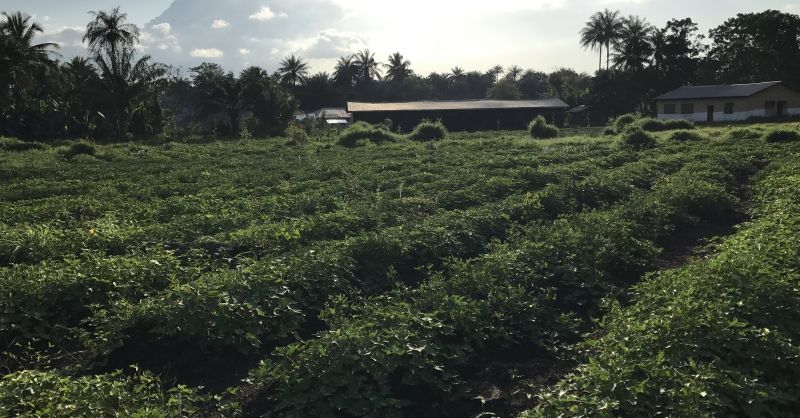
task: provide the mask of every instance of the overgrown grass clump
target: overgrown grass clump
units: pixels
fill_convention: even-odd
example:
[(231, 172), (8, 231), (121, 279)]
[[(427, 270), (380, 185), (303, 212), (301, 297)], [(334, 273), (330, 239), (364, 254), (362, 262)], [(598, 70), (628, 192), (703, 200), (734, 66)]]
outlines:
[(636, 123), (640, 119), (640, 115), (631, 113), (630, 114), (626, 114), (618, 116), (613, 122), (612, 125), (617, 133), (622, 133), (627, 127)]
[(413, 131), (409, 135), (409, 139), (420, 142), (425, 142), (445, 139), (448, 134), (446, 127), (441, 122), (423, 121), (415, 127)]
[(698, 132), (691, 130), (678, 130), (669, 135), (669, 139), (672, 141), (682, 142), (693, 141), (699, 141), (708, 139), (705, 136)]
[(559, 133), (559, 129), (553, 124), (549, 124), (543, 116), (539, 115), (530, 123), (528, 129), (530, 134), (532, 138), (537, 139), (549, 139), (558, 137)]
[(653, 147), (656, 145), (656, 141), (655, 137), (638, 126), (632, 126), (627, 128), (621, 137), (619, 143), (621, 146), (628, 147), (638, 150), (648, 149)]
[(651, 118), (644, 118), (637, 123), (641, 126), (643, 130), (650, 132), (658, 132), (674, 130), (690, 130), (695, 128), (695, 124), (690, 121), (682, 119), (668, 120), (663, 120)]
[(66, 149), (62, 152), (65, 159), (71, 159), (81, 155), (94, 156), (96, 153), (96, 147), (92, 143), (85, 141), (77, 141), (72, 144)]
[(376, 144), (380, 144), (388, 142), (394, 142), (399, 139), (396, 135), (380, 125), (372, 125), (365, 122), (357, 122), (342, 131), (337, 141), (339, 145), (347, 147), (355, 147), (361, 142), (366, 141)]
[(776, 143), (795, 142), (800, 141), (800, 132), (792, 130), (780, 129), (776, 129), (765, 134), (764, 139), (767, 142), (772, 143)]
[(39, 150), (44, 148), (46, 146), (44, 144), (37, 142), (32, 142), (22, 141), (12, 138), (8, 138), (0, 137), (0, 149), (8, 151), (16, 152), (32, 150)]
[(736, 128), (730, 130), (727, 134), (727, 138), (731, 140), (748, 140), (759, 139), (764, 135), (760, 131), (750, 128)]

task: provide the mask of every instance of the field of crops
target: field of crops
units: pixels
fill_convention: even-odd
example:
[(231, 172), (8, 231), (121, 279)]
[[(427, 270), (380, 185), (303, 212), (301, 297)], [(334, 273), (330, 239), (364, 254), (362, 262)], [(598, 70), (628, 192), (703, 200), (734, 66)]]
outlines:
[(800, 203), (800, 141), (763, 139), (773, 130), (799, 131), (797, 123), (658, 132), (653, 147), (628, 146), (616, 136), (534, 140), (521, 133), (453, 134), (443, 141), (419, 143), (406, 140), (350, 147), (325, 142), (295, 148), (278, 139), (196, 144), (53, 145), (36, 146), (0, 139), (0, 318), (0, 416), (270, 416), (293, 417), (632, 416), (667, 415), (682, 416), (785, 415), (800, 410)]

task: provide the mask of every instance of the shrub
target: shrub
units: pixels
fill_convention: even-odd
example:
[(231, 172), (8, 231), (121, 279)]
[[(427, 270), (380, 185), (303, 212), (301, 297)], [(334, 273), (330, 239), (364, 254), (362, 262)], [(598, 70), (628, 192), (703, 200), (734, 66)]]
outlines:
[(689, 130), (678, 130), (670, 135), (669, 139), (672, 141), (682, 142), (691, 141), (698, 141), (706, 139), (704, 136), (696, 132)]
[(440, 122), (423, 121), (423, 122), (416, 126), (412, 133), (409, 135), (409, 139), (416, 141), (424, 142), (444, 139), (447, 136), (448, 132), (445, 126)]
[(614, 120), (613, 125), (617, 132), (623, 132), (625, 128), (635, 123), (639, 120), (640, 116), (636, 114), (625, 114), (618, 117)]
[(306, 145), (309, 141), (309, 137), (305, 129), (301, 126), (297, 124), (291, 124), (286, 131), (286, 135), (288, 138), (287, 145), (300, 146)]
[(529, 130), (530, 134), (533, 138), (540, 139), (545, 139), (554, 138), (558, 136), (559, 132), (558, 128), (554, 125), (548, 124), (546, 120), (543, 116), (539, 115), (529, 125)]
[(667, 124), (663, 121), (658, 119), (648, 118), (643, 118), (638, 123), (642, 130), (649, 132), (659, 132), (664, 131), (668, 129)]
[(635, 149), (644, 149), (654, 147), (656, 143), (655, 138), (640, 127), (636, 126), (626, 130), (621, 139), (621, 144)]
[(765, 140), (770, 143), (776, 143), (793, 142), (800, 141), (800, 134), (796, 131), (787, 130), (783, 129), (777, 129), (766, 134), (764, 137)]
[(357, 122), (343, 131), (339, 136), (338, 140), (338, 144), (347, 147), (355, 147), (360, 140), (367, 140), (377, 144), (388, 142), (393, 142), (397, 140), (396, 136), (381, 126), (376, 126), (363, 122)]
[(688, 120), (682, 119), (677, 119), (675, 120), (669, 120), (664, 122), (667, 130), (690, 130), (696, 128), (693, 122)]
[(617, 133), (614, 128), (610, 127), (608, 127), (604, 129), (602, 135), (605, 136), (615, 136)]
[(65, 154), (65, 158), (72, 158), (79, 155), (85, 155), (94, 156), (96, 152), (94, 145), (88, 142), (82, 141), (78, 141), (71, 145)]
[(11, 151), (22, 151), (44, 149), (44, 144), (37, 142), (26, 142), (11, 138), (0, 138), (0, 149)]
[(728, 139), (735, 140), (744, 140), (757, 139), (762, 137), (762, 133), (754, 129), (746, 128), (739, 128), (730, 130), (727, 135)]

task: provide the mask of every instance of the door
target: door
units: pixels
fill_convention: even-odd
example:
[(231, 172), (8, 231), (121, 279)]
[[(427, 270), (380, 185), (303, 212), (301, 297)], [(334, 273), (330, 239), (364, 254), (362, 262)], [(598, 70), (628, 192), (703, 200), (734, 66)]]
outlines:
[(776, 105), (776, 115), (777, 117), (781, 117), (785, 115), (787, 104), (785, 101), (778, 101)]
[(773, 101), (768, 101), (766, 102), (765, 103), (765, 117), (775, 117), (776, 113), (776, 103)]
[(713, 122), (714, 120), (714, 113), (715, 109), (713, 105), (709, 105), (707, 108), (707, 122)]

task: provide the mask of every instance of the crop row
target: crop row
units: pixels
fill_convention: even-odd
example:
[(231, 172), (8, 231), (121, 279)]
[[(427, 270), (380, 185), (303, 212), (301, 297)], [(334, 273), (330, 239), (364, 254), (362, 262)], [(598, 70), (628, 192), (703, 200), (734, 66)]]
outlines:
[(755, 219), (716, 247), (716, 254), (711, 258), (695, 260), (684, 267), (655, 274), (635, 288), (634, 304), (626, 307), (615, 306), (602, 322), (601, 336), (584, 342), (588, 353), (582, 365), (571, 375), (542, 395), (540, 405), (525, 417), (588, 416), (793, 416), (800, 410), (797, 394), (800, 390), (800, 292), (800, 195), (796, 192), (800, 186), (800, 165), (793, 156), (779, 163), (759, 185)]

